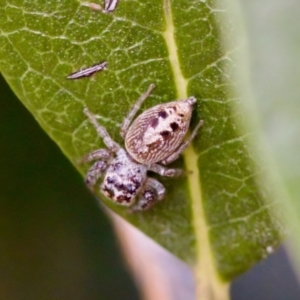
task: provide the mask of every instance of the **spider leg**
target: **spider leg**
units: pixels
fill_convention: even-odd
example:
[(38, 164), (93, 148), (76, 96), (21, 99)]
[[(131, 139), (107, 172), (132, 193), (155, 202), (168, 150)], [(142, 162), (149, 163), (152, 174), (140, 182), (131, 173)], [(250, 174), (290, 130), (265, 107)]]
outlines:
[(87, 117), (88, 117), (90, 122), (94, 127), (96, 130), (98, 134), (103, 140), (103, 141), (108, 148), (113, 152), (116, 152), (121, 148), (120, 145), (115, 142), (110, 136), (105, 128), (99, 124), (94, 114), (93, 114), (85, 107), (83, 111)]
[(138, 200), (138, 201), (130, 210), (130, 212), (135, 212), (147, 210), (151, 208), (156, 202), (161, 201), (164, 197), (166, 192), (165, 188), (160, 182), (153, 178), (147, 178), (145, 184), (144, 190), (143, 190), (142, 194)]
[(85, 155), (80, 159), (78, 163), (85, 163), (90, 162), (96, 160), (102, 159), (106, 160), (110, 158), (111, 156), (110, 152), (108, 150), (104, 149), (98, 149), (96, 150), (91, 152)]
[(108, 168), (107, 163), (101, 160), (99, 160), (92, 165), (88, 171), (85, 178), (85, 182), (91, 191), (93, 191), (94, 187), (98, 180), (103, 174), (103, 172)]
[(158, 164), (152, 164), (151, 166), (150, 164), (149, 170), (154, 172), (157, 173), (162, 176), (173, 177), (177, 177), (182, 175), (185, 173), (184, 170), (181, 169), (167, 168)]
[(121, 127), (120, 134), (123, 139), (125, 138), (127, 132), (131, 122), (134, 117), (142, 104), (147, 98), (155, 87), (154, 83), (153, 85), (152, 83), (148, 88), (146, 92), (140, 96), (136, 102), (131, 110), (125, 118)]
[(165, 165), (170, 163), (176, 160), (180, 155), (187, 147), (192, 141), (196, 135), (199, 129), (203, 126), (204, 122), (203, 120), (200, 120), (196, 127), (195, 127), (193, 131), (187, 140), (183, 142), (175, 152), (167, 158), (161, 162), (161, 163)]

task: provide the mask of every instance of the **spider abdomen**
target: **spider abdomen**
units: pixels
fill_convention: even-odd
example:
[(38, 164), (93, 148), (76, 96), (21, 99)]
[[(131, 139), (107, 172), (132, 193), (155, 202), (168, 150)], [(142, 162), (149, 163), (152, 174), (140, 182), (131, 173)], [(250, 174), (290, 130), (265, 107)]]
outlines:
[(137, 117), (130, 127), (125, 138), (125, 146), (127, 151), (137, 162), (147, 164), (156, 163), (162, 161), (175, 151), (182, 142), (189, 127), (193, 106), (196, 100), (193, 96), (185, 100), (169, 102), (155, 106), (147, 110)]

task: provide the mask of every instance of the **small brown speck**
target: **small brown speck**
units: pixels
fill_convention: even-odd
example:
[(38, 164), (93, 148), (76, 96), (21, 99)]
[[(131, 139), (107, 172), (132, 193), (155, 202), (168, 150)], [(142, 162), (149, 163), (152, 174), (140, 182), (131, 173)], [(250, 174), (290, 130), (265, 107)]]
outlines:
[(166, 111), (160, 111), (158, 114), (158, 116), (164, 119), (166, 119), (166, 118), (168, 115)]
[(178, 123), (174, 122), (170, 124), (171, 129), (172, 127), (173, 132), (177, 131), (179, 128), (179, 127)]
[(162, 131), (160, 134), (163, 138), (167, 138), (170, 134), (170, 132), (168, 131)]
[(157, 118), (153, 118), (150, 123), (150, 126), (155, 129), (157, 126), (159, 122), (159, 119)]

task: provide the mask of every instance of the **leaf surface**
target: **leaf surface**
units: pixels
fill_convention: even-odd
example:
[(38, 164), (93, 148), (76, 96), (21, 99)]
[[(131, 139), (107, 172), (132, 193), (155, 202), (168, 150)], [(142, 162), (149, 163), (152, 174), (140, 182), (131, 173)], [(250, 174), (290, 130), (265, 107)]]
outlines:
[[(228, 280), (239, 274), (264, 257), (280, 242), (280, 224), (273, 214), (272, 209), (276, 202), (270, 187), (261, 180), (264, 176), (264, 165), (257, 164), (256, 151), (249, 146), (253, 134), (243, 124), (238, 92), (232, 79), (232, 70), (236, 68), (232, 54), (236, 49), (222, 45), (223, 36), (233, 32), (231, 23), (217, 17), (225, 10), (208, 1), (120, 1), (115, 12), (108, 14), (93, 11), (78, 1), (44, 2), (9, 0), (0, 5), (0, 67), (3, 74), (19, 98), (83, 176), (89, 166), (76, 163), (85, 154), (104, 145), (82, 112), (85, 105), (96, 114), (100, 122), (117, 142), (123, 143), (118, 130), (124, 117), (140, 94), (144, 92), (150, 83), (156, 83), (155, 90), (143, 106), (143, 110), (157, 104), (194, 95), (198, 100), (191, 127), (203, 118), (205, 124), (192, 145), (173, 166), (185, 168), (193, 173), (181, 179), (159, 178), (167, 190), (166, 199), (145, 213), (129, 214), (122, 208), (99, 196), (107, 205), (177, 256), (192, 265), (199, 262), (199, 276), (218, 277)], [(106, 70), (90, 78), (74, 81), (67, 81), (65, 77), (74, 71), (107, 60), (108, 66)]]
[(299, 232), (300, 222), (300, 203), (299, 199), (300, 191), (300, 158), (299, 153), (300, 143), (299, 136), (300, 132), (299, 119), (300, 114), (299, 105), (300, 91), (299, 87), (300, 75), (300, 60), (298, 59), (300, 48), (298, 37), (300, 26), (300, 20), (298, 16), (300, 5), (299, 1), (284, 1), (277, 0), (260, 2), (259, 5), (244, 1), (242, 6), (249, 38), (251, 66), (251, 80), (257, 101), (256, 105), (265, 139), (269, 146), (270, 157), (276, 161), (280, 178), (284, 183), (282, 190), (285, 190), (282, 214), (286, 217), (285, 221), (289, 226), (290, 242), (294, 244), (290, 255), (297, 263), (293, 263), (293, 267), (297, 267), (299, 274), (300, 266), (299, 254), (300, 246)]

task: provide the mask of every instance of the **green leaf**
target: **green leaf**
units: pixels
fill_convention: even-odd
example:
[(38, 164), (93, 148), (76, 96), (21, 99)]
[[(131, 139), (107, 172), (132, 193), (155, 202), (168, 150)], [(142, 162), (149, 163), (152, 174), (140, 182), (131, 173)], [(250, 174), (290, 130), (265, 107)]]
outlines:
[[(199, 100), (193, 119), (192, 128), (201, 118), (206, 122), (193, 144), (174, 165), (190, 170), (192, 174), (180, 179), (160, 178), (167, 190), (167, 198), (149, 211), (136, 214), (128, 214), (125, 209), (114, 204), (100, 195), (105, 204), (128, 220), (170, 251), (193, 266), (198, 264), (197, 274), (205, 283), (211, 280), (218, 282), (230, 280), (269, 254), (280, 242), (280, 224), (274, 216), (273, 209), (277, 200), (269, 183), (262, 179), (266, 176), (264, 163), (257, 163), (255, 147), (250, 147), (256, 135), (249, 130), (240, 106), (240, 96), (232, 75), (236, 67), (233, 54), (236, 49), (222, 42), (228, 37), (234, 39), (235, 29), (229, 18), (220, 18), (220, 14), (224, 13), (224, 7), (217, 7), (214, 2), (194, 1), (129, 1), (121, 0), (115, 12), (108, 14), (93, 11), (78, 1), (58, 2), (26, 2), (19, 0), (9, 0), (0, 6), (0, 67), (3, 74), (19, 98), (34, 116), (42, 127), (58, 145), (83, 176), (89, 167), (77, 164), (79, 158), (90, 151), (104, 146), (82, 112), (85, 105), (99, 117), (99, 121), (117, 142), (123, 143), (119, 133), (119, 127), (124, 117), (140, 94), (144, 92), (150, 83), (156, 83), (156, 89), (142, 107), (145, 109), (157, 104), (194, 95)], [(75, 81), (66, 80), (67, 74), (102, 61), (108, 61), (108, 68), (94, 77)]]

